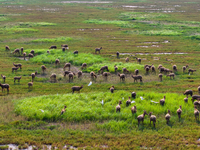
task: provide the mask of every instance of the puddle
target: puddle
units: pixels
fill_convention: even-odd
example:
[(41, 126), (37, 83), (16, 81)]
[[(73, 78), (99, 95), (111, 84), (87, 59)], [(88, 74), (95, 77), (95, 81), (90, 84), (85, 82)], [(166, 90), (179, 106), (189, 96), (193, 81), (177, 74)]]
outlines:
[(145, 8), (145, 6), (134, 6), (126, 5), (122, 5), (122, 7), (129, 8)]
[(94, 4), (92, 3), (99, 4), (97, 3), (102, 4), (112, 3), (112, 1), (63, 1), (59, 2), (51, 2), (54, 3), (91, 3)]
[[(15, 144), (8, 144), (4, 145), (0, 145), (1, 146), (8, 146), (8, 149), (11, 150), (18, 150), (19, 148), (19, 146)], [(41, 150), (45, 150), (58, 149), (57, 147), (53, 147), (50, 145), (43, 145), (43, 149)], [(62, 148), (65, 149), (69, 149), (78, 150), (78, 148), (70, 145), (66, 145)], [(25, 150), (31, 150), (36, 149), (38, 148), (34, 145), (30, 146), (27, 145), (27, 148), (22, 149)], [(106, 146), (105, 148), (107, 148)]]
[(196, 141), (200, 142), (200, 138)]

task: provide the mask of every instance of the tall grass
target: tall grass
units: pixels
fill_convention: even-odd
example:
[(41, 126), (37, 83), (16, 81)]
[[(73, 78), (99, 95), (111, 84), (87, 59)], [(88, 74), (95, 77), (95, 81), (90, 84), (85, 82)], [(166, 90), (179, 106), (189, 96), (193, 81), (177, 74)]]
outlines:
[(132, 34), (138, 34), (152, 36), (179, 36), (183, 34), (179, 31), (167, 30), (150, 30), (148, 31), (128, 31), (125, 33)]
[(131, 72), (134, 72), (136, 68), (137, 69), (141, 70), (143, 69), (143, 65), (133, 63), (129, 63), (115, 62), (106, 62), (108, 63), (104, 62), (106, 63), (96, 64), (91, 65), (93, 66), (88, 67), (85, 69), (83, 69), (83, 72), (92, 72), (90, 71), (98, 72), (98, 70), (102, 67), (106, 65), (108, 66), (109, 72), (110, 72), (114, 73), (115, 71), (114, 66), (116, 65), (118, 68), (118, 72), (122, 72), (122, 69), (125, 68)]
[[(132, 122), (133, 118), (131, 111), (131, 107), (136, 104), (137, 108), (137, 115), (142, 114), (145, 109), (148, 112), (153, 112), (156, 116), (165, 115), (169, 108), (172, 114), (172, 115), (176, 115), (176, 111), (179, 107), (179, 105), (182, 105), (184, 111), (183, 116), (193, 116), (193, 110), (192, 103), (186, 104), (183, 99), (186, 96), (172, 93), (166, 93), (164, 94), (151, 92), (145, 93), (147, 92), (137, 92), (137, 96), (135, 100), (134, 98), (135, 103), (128, 107), (126, 107), (126, 101), (131, 94), (130, 92), (126, 91), (118, 91), (113, 94), (109, 92), (88, 93), (74, 94), (54, 95), (26, 98), (22, 100), (15, 102), (15, 110), (16, 114), (25, 116), (30, 119), (45, 120), (53, 121), (60, 120), (79, 122), (88, 121), (101, 121), (108, 120), (119, 121), (123, 121), (122, 124), (127, 124), (127, 122)], [(159, 104), (152, 103), (151, 100), (159, 102), (159, 100), (166, 94), (166, 103), (163, 107)], [(115, 113), (116, 109), (115, 108), (120, 100), (122, 100), (121, 111), (120, 113)], [(60, 115), (61, 109), (66, 105), (67, 107), (66, 112), (62, 115)], [(100, 103), (104, 99), (104, 106)], [(140, 97), (141, 96), (145, 99), (141, 101)]]
[(45, 38), (32, 40), (31, 42), (36, 43), (49, 43), (62, 42), (72, 41), (74, 39), (70, 37), (58, 37), (56, 38)]
[(53, 26), (58, 25), (56, 23), (42, 22), (19, 22), (19, 26), (21, 27), (25, 26), (26, 27), (30, 27), (43, 26)]
[(27, 28), (11, 27), (13, 28), (1, 28), (0, 31), (1, 32), (5, 34), (20, 33), (25, 33), (34, 32), (38, 32), (38, 30), (37, 29)]
[(41, 55), (38, 55), (30, 59), (31, 62), (38, 63), (49, 63), (47, 64), (55, 63), (55, 60), (58, 59), (59, 59), (61, 63), (64, 63), (69, 62), (74, 65), (79, 66), (83, 65), (81, 64), (83, 63), (87, 63), (89, 66), (89, 64), (100, 63), (104, 61), (105, 61), (105, 59), (98, 55), (94, 55), (89, 53), (80, 53), (77, 55), (75, 55), (71, 52), (63, 52), (60, 50), (50, 50), (50, 54), (46, 53), (48, 52), (42, 53), (46, 50), (40, 49), (39, 50), (35, 50), (37, 54), (41, 53)]

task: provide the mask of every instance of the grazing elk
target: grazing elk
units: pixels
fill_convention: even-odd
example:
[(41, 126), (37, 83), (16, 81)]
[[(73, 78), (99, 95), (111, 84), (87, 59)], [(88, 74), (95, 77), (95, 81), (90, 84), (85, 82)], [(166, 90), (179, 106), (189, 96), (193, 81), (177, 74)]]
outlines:
[(119, 52), (116, 52), (117, 58), (119, 58)]
[(18, 67), (12, 67), (12, 72), (15, 71), (15, 72), (20, 68)]
[(13, 61), (13, 65), (16, 67), (20, 67), (18, 68), (22, 69), (22, 64), (21, 63), (17, 64), (16, 65)]
[(10, 50), (9, 46), (6, 45), (5, 48), (5, 50)]
[(21, 49), (21, 54), (23, 54), (24, 48), (22, 46), (21, 48), (20, 51)]
[(77, 75), (78, 73), (78, 77), (79, 79), (82, 75), (82, 71), (78, 71)]
[(57, 46), (53, 45), (48, 48), (50, 49), (57, 49)]
[(20, 49), (15, 49), (13, 53), (14, 54), (18, 53), (20, 56)]
[(120, 82), (123, 81), (125, 81), (125, 74), (122, 74), (118, 73), (118, 75), (120, 78)]
[(81, 67), (81, 69), (83, 69), (87, 67), (87, 64), (85, 63), (83, 63)]
[(34, 57), (35, 56), (31, 53), (28, 54), (29, 59)]
[(24, 60), (25, 60), (26, 54), (26, 52), (23, 53)]
[(135, 57), (138, 63), (141, 64), (141, 58), (139, 58)]
[(91, 79), (93, 80), (97, 78), (97, 76), (93, 71), (91, 72), (90, 73)]
[(70, 89), (72, 89), (72, 93), (74, 93), (74, 91), (79, 91), (80, 94), (80, 90), (83, 88), (83, 84), (82, 86), (74, 86)]
[(70, 71), (71, 63), (66, 63), (63, 68), (65, 72), (65, 68), (68, 67)]
[(77, 54), (78, 56), (78, 50), (75, 50), (73, 53), (73, 54)]
[(32, 49), (30, 53), (34, 55), (35, 53), (34, 49), (33, 51)]
[(51, 81), (52, 81), (56, 82), (56, 74), (54, 73), (52, 73), (50, 77)]
[(108, 66), (103, 66), (103, 68), (102, 66), (98, 72), (99, 74), (101, 72), (102, 74), (104, 70), (110, 71), (108, 70)]
[(32, 82), (37, 74), (37, 70), (36, 72), (31, 74), (32, 80)]
[(43, 72), (44, 75), (44, 71), (47, 69), (45, 65), (42, 65), (41, 68)]

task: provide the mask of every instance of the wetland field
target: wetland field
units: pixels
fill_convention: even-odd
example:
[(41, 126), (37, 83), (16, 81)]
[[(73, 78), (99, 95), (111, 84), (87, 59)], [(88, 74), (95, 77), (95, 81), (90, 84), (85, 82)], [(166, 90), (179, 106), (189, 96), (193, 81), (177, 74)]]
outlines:
[[(79, 1), (43, 0), (0, 0), (0, 85), (9, 84), (9, 92), (5, 89), (0, 91), (0, 150), (13, 149), (33, 149), (37, 150), (54, 149), (152, 149), (200, 149), (200, 121), (195, 119), (194, 106), (191, 95), (188, 95), (188, 102), (184, 101), (186, 90), (192, 90), (194, 95), (199, 95), (200, 77), (200, 2), (196, 0), (122, 0)], [(145, 111), (156, 116), (156, 122), (154, 127), (149, 115), (145, 115), (143, 123), (138, 124), (138, 117)], [(137, 68), (143, 81), (133, 79)], [(76, 91), (72, 93), (72, 86), (83, 86), (80, 92)], [(181, 119), (178, 118), (177, 111), (180, 105), (182, 106)], [(165, 116), (170, 109), (170, 120), (167, 125)], [(15, 69), (13, 64), (22, 64), (22, 68)], [(120, 112), (116, 112), (116, 107), (121, 100)], [(160, 105), (160, 100), (165, 97), (165, 105)], [(136, 106), (138, 112), (132, 113), (131, 108)], [(125, 102), (130, 98), (131, 103), (128, 107)], [(104, 66), (108, 66), (108, 70), (99, 70)], [(20, 81), (14, 81), (14, 77), (21, 77)], [(124, 73), (125, 80), (120, 80), (120, 76)], [(50, 78), (51, 74), (56, 74), (56, 79)], [(64, 67), (66, 63), (70, 63), (70, 68)], [(114, 85), (114, 94), (109, 90)], [(160, 63), (165, 70), (158, 69)], [(82, 71), (82, 76), (78, 78), (78, 72)], [(102, 72), (109, 72), (107, 76), (103, 76)], [(67, 44), (66, 49), (62, 48), (62, 44)], [(46, 68), (43, 72), (41, 68), (43, 64)], [(162, 72), (162, 82), (158, 76)], [(132, 97), (132, 92), (136, 92), (136, 97)], [(200, 101), (196, 109), (200, 111)], [(86, 68), (81, 67), (83, 63), (87, 64)], [(71, 73), (63, 75), (70, 69)], [(178, 70), (172, 69), (175, 64)], [(183, 66), (188, 66), (184, 72)], [(123, 72), (125, 67), (129, 72)], [(50, 49), (55, 45), (57, 49)], [(92, 70), (95, 74), (91, 77)], [(31, 74), (36, 73), (35, 78)], [(2, 76), (6, 76), (5, 82)], [(59, 63), (55, 64), (57, 58)], [(10, 47), (5, 49), (6, 45)], [(20, 51), (23, 46), (23, 52)]]

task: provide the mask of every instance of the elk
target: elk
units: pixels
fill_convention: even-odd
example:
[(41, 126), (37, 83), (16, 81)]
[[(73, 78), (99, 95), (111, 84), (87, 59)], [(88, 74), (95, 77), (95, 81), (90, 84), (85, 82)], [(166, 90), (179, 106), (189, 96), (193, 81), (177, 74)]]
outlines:
[(72, 53), (74, 54), (78, 54), (78, 50), (76, 50)]
[(95, 48), (95, 53), (98, 52), (99, 52), (100, 55), (100, 49), (101, 51), (102, 47), (98, 48)]
[(5, 48), (5, 50), (10, 50), (9, 46), (6, 45)]
[(141, 80), (139, 81), (142, 82), (142, 76), (140, 75), (132, 75), (133, 80), (134, 78), (134, 83), (136, 81), (137, 83), (137, 80)]
[(93, 71), (91, 72), (90, 73), (91, 78), (93, 81), (95, 77), (96, 80), (97, 76)]
[(69, 69), (70, 71), (71, 63), (66, 63), (63, 68), (65, 72), (65, 68), (68, 67), (69, 67)]
[(57, 49), (57, 46), (53, 45), (48, 48), (50, 49)]
[(26, 54), (26, 52), (23, 53), (24, 60), (25, 60)]
[(72, 93), (74, 93), (74, 91), (79, 91), (80, 94), (80, 90), (83, 88), (83, 84), (82, 86), (74, 86), (70, 89), (72, 89)]
[(29, 59), (34, 57), (35, 56), (31, 53), (28, 54)]
[(65, 107), (61, 110), (61, 116), (65, 111), (66, 113), (66, 110), (67, 106), (63, 106)]
[(32, 82), (37, 74), (37, 70), (36, 72), (31, 74), (32, 78)]
[(122, 74), (118, 73), (118, 75), (120, 78), (120, 82), (123, 81), (125, 81), (125, 74)]
[(78, 74), (78, 78), (80, 78), (82, 75), (82, 71), (80, 71), (76, 74)]
[(55, 65), (56, 65), (60, 64), (60, 60), (58, 59), (55, 60)]
[(16, 77), (18, 76), (14, 77), (14, 84), (17, 79), (19, 83), (22, 76), (18, 77)]
[(85, 63), (83, 63), (81, 67), (81, 69), (83, 69), (87, 67), (87, 64)]
[(43, 72), (44, 75), (44, 71), (47, 69), (44, 64), (43, 66), (42, 64), (41, 68)]
[(13, 61), (13, 65), (16, 67), (20, 67), (18, 68), (22, 69), (22, 64), (21, 63), (17, 64), (16, 65)]
[(102, 74), (104, 70), (105, 70), (109, 71), (108, 66), (103, 66), (103, 68), (102, 66), (98, 72), (99, 74), (101, 72)]
[(21, 48), (20, 51), (21, 49), (21, 54), (23, 54), (24, 48), (22, 46)]
[(108, 72), (103, 72), (102, 76), (104, 77), (107, 82), (107, 78), (109, 74), (110, 76), (110, 73)]
[(30, 53), (34, 55), (35, 53), (34, 49), (33, 51), (32, 49)]
[(117, 104), (116, 109), (116, 113), (119, 112), (120, 112), (121, 108), (120, 104), (121, 106), (122, 103), (120, 99), (118, 106)]
[(135, 57), (138, 63), (141, 64), (141, 58), (139, 58)]
[(20, 56), (20, 49), (15, 49), (13, 53), (14, 54), (18, 53)]
[(56, 79), (56, 74), (54, 73), (52, 73), (50, 77), (51, 81), (53, 80), (55, 83)]
[(15, 71), (15, 72), (20, 68), (18, 67), (12, 67), (12, 72)]
[(116, 52), (117, 58), (119, 58), (119, 52)]
[(2, 87), (2, 92), (3, 92), (4, 88), (7, 89), (7, 93), (9, 93), (9, 88), (10, 90), (9, 85), (10, 84), (1, 84), (0, 82), (1, 89)]
[(140, 123), (141, 121), (142, 123), (143, 124), (144, 119), (145, 115), (148, 115), (146, 111), (144, 109), (144, 113), (140, 115), (137, 117), (138, 123), (138, 128)]

